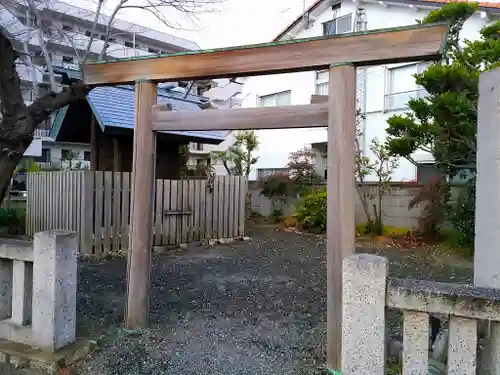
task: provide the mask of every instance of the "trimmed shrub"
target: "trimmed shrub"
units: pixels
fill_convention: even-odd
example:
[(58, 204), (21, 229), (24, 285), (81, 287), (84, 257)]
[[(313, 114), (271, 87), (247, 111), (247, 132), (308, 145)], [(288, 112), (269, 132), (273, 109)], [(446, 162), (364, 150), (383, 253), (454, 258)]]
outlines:
[(327, 204), (327, 196), (326, 187), (321, 187), (323, 188), (313, 190), (302, 196), (296, 204), (295, 206), (295, 210), (297, 218), (302, 227), (314, 233), (324, 233), (326, 230)]
[(3, 229), (4, 234), (15, 235), (25, 234), (25, 220), (26, 216), (25, 213), (25, 209), (19, 208), (0, 208), (0, 229)]

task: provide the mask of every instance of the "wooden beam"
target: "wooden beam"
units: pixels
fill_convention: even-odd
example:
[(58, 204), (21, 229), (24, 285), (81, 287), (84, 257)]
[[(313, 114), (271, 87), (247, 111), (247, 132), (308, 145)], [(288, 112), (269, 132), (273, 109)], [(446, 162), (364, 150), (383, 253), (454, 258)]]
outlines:
[(292, 128), (321, 127), (327, 126), (328, 120), (328, 103), (314, 104), (290, 106), (250, 108), (239, 108), (215, 110), (207, 110), (194, 112), (186, 111), (171, 112), (164, 106), (154, 106), (153, 111), (152, 129), (156, 131), (234, 130)]
[(328, 95), (312, 95), (311, 98), (311, 104), (326, 103), (328, 103), (329, 97)]
[(180, 53), (176, 54), (118, 60), (109, 62), (84, 64), (83, 68), (85, 84), (98, 85), (131, 83), (137, 80), (170, 81), (204, 79), (272, 74), (321, 69), (326, 69), (333, 63), (351, 62), (358, 65), (376, 65), (389, 63), (431, 60), (439, 58), (445, 43), (448, 28), (447, 24), (430, 24), (384, 29), (314, 38), (292, 40), (239, 47)]
[(125, 326), (129, 329), (145, 328), (148, 324), (149, 310), (150, 280), (152, 233), (152, 226), (156, 148), (156, 137), (151, 128), (151, 106), (156, 104), (157, 94), (157, 84), (149, 82), (136, 83), (135, 96), (135, 116), (133, 149), (131, 215), (130, 233), (127, 268), (127, 298)]
[(354, 215), (355, 203), (355, 147), (356, 125), (356, 74), (354, 65), (331, 66), (329, 77), (329, 103), (330, 113), (328, 123), (328, 142), (327, 159), (328, 163), (327, 194), (327, 338), (327, 361), (329, 368), (341, 372), (342, 312), (342, 288), (343, 258), (355, 252), (355, 219)]

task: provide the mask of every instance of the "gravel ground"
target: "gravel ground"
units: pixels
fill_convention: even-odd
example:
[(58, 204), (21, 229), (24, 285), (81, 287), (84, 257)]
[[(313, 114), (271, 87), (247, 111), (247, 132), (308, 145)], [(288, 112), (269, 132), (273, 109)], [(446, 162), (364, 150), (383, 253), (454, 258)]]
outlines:
[[(326, 340), (326, 265), (324, 241), (315, 236), (303, 236), (285, 232), (275, 232), (269, 229), (261, 229), (252, 234), (252, 242), (206, 248), (193, 248), (186, 252), (154, 256), (152, 273), (151, 328), (138, 332), (128, 333), (120, 328), (123, 320), (126, 262), (122, 259), (82, 263), (80, 269), (78, 301), (78, 335), (95, 338), (104, 334), (102, 347), (73, 369), (77, 375), (189, 375), (193, 374), (216, 375), (326, 374), (324, 369)], [(394, 274), (401, 277), (434, 277), (435, 261), (423, 266), (402, 250), (387, 253), (392, 262)], [(449, 279), (450, 275), (460, 274), (456, 279), (465, 280), (470, 277), (470, 270), (453, 265), (440, 267), (439, 279)]]

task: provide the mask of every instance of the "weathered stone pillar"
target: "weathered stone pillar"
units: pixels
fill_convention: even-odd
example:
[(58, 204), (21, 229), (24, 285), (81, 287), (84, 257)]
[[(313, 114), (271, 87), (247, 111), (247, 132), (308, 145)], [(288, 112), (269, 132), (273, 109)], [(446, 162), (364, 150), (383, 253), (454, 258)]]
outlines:
[[(475, 224), (474, 284), (481, 287), (500, 288), (500, 150), (500, 68), (490, 71), (484, 72), (480, 75), (479, 86), (477, 137), (477, 168), (476, 191)], [(500, 326), (496, 323), (492, 323), (484, 348), (479, 358), (479, 365), (482, 374), (500, 375)]]
[(343, 302), (342, 319), (342, 375), (385, 375), (385, 344), (386, 318), (385, 310), (386, 302), (386, 282), (388, 271), (388, 263), (386, 258), (367, 254), (357, 254), (345, 258), (343, 262), (343, 285), (342, 298)]
[(32, 319), (33, 339), (35, 345), (43, 350), (54, 351), (75, 341), (76, 321), (77, 263), (78, 242), (76, 233), (64, 231), (47, 231), (36, 233), (34, 237), (33, 297)]

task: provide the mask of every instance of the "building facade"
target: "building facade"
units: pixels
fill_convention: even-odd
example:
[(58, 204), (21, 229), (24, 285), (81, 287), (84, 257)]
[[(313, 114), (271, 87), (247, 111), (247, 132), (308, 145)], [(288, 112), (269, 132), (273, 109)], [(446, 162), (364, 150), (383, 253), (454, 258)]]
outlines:
[[(439, 8), (446, 1), (406, 0), (380, 1), (366, 0), (319, 0), (312, 4), (303, 15), (285, 29), (275, 40), (286, 40), (346, 33), (357, 31), (396, 27), (415, 24), (415, 20), (424, 18), (431, 10)], [(428, 63), (417, 62), (413, 63), (383, 65), (357, 69), (357, 99), (365, 118), (362, 122), (363, 139), (360, 140), (364, 153), (370, 155), (369, 146), (372, 139), (377, 138), (382, 141), (386, 137), (387, 119), (396, 114), (405, 113), (409, 98), (426, 96), (425, 90), (416, 84), (413, 75), (426, 69)], [(244, 98), (243, 107), (296, 104), (309, 104), (313, 94), (328, 95), (328, 71), (317, 71), (246, 78), (243, 90)], [(473, 40), (478, 38), (480, 29), (484, 26), (499, 19), (500, 9), (489, 3), (480, 3), (480, 10), (465, 23), (461, 37), (465, 39)], [(403, 158), (393, 176), (393, 180), (404, 181), (416, 180), (418, 174), (417, 167)], [(417, 161), (428, 166), (433, 160), (430, 154), (418, 151), (413, 157)], [(326, 162), (318, 156), (318, 172), (326, 169)], [(326, 130), (318, 130), (318, 140), (326, 141)]]
[[(113, 22), (108, 37), (106, 26), (109, 20), (106, 16), (99, 17), (99, 22), (94, 26), (95, 13), (63, 2), (51, 1), (41, 14), (43, 21), (42, 31), (56, 76), (58, 86), (63, 84), (61, 74), (75, 75), (79, 70), (79, 62), (92, 38), (89, 56), (89, 61), (98, 60), (107, 39), (109, 45), (105, 53), (105, 57), (122, 58), (197, 50), (199, 46), (191, 41), (135, 24), (117, 19)], [(34, 31), (34, 21), (26, 6), (13, 2), (9, 5), (0, 5), (0, 26), (15, 36), (16, 48), (29, 51), (35, 57), (33, 69), (20, 63), (18, 70), (22, 83), (22, 94), (27, 104), (49, 91), (49, 74), (43, 74), (45, 58), (36, 59), (41, 53), (40, 43)], [(51, 120), (39, 125), (34, 134), (35, 140), (24, 155), (34, 157), (41, 168), (90, 168), (90, 158), (91, 144), (84, 142), (60, 142), (51, 137), (51, 129), (58, 114), (56, 112)], [(205, 106), (215, 103), (213, 107), (227, 107), (241, 105), (236, 96), (241, 93), (241, 84), (226, 80), (214, 81), (176, 82), (169, 89), (174, 94), (202, 97)], [(189, 145), (190, 152), (189, 165), (205, 164), (210, 163), (211, 152), (218, 150), (217, 145), (200, 143)]]

